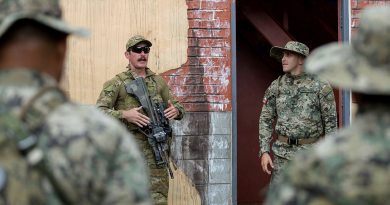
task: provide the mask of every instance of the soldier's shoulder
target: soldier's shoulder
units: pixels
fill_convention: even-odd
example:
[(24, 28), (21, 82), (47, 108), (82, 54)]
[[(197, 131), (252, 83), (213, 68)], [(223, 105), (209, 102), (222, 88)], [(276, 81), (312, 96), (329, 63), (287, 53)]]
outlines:
[(86, 141), (91, 140), (101, 143), (101, 146), (110, 149), (116, 147), (118, 142), (126, 140), (133, 140), (126, 128), (117, 120), (105, 114), (92, 105), (81, 105), (73, 103), (65, 103), (50, 114), (47, 119), (48, 125), (48, 132), (51, 133), (51, 138), (62, 138), (70, 140), (68, 141)]
[(268, 88), (268, 90), (270, 90), (278, 87), (280, 83), (285, 77), (285, 75), (280, 75), (282, 76), (279, 76), (271, 82)]

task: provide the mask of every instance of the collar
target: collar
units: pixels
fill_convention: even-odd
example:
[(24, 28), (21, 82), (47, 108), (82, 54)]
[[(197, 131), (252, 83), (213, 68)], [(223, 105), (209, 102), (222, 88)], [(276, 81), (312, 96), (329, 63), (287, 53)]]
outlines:
[(289, 78), (295, 80), (301, 79), (305, 78), (309, 76), (310, 75), (306, 73), (304, 72), (298, 75), (292, 75), (291, 73), (287, 73), (285, 74), (287, 78)]
[(0, 85), (5, 86), (19, 86), (38, 87), (51, 86), (55, 86), (57, 85), (57, 81), (52, 77), (46, 74), (33, 70), (26, 68), (14, 68), (12, 69), (4, 69), (0, 70)]
[[(155, 75), (156, 74), (147, 67), (145, 69), (146, 74), (145, 78)], [(131, 79), (135, 79), (135, 78), (132, 71), (131, 72), (130, 67), (129, 65), (125, 68), (127, 68), (126, 74), (130, 76)]]

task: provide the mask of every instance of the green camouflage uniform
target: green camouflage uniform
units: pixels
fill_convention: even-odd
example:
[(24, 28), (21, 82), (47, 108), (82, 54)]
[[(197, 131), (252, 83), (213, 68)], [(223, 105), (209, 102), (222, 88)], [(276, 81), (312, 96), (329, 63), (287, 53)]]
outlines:
[[(263, 100), (263, 105), (259, 121), (259, 134), (260, 148), (259, 157), (265, 152), (270, 152), (270, 142), (272, 137), (273, 123), (276, 118), (275, 131), (278, 136), (288, 137), (294, 139), (304, 139), (319, 138), (336, 130), (337, 126), (337, 118), (336, 109), (333, 91), (330, 85), (326, 81), (321, 81), (314, 76), (304, 73), (300, 75), (296, 76), (287, 73), (272, 82), (270, 86), (266, 91)], [(275, 155), (274, 166), (272, 173), (272, 182), (287, 161), (292, 159), (298, 150), (309, 148), (313, 144), (291, 145), (277, 140), (273, 143), (272, 150)], [(276, 55), (277, 60), (281, 58), (281, 55)], [(271, 57), (274, 52), (271, 48)], [(292, 43), (291, 41), (286, 47)]]
[[(272, 205), (289, 204), (309, 204), (372, 205), (388, 204), (390, 200), (390, 192), (389, 188), (390, 180), (390, 107), (388, 103), (370, 103), (365, 104), (359, 103), (356, 117), (351, 126), (340, 131), (316, 145), (315, 149), (310, 149), (298, 154), (296, 158), (288, 165), (275, 186), (269, 191), (266, 204)], [(328, 80), (332, 84), (366, 94), (389, 96), (390, 92), (390, 21), (390, 6), (367, 8), (362, 11), (360, 29), (352, 41), (352, 45), (346, 44), (341, 46), (337, 43), (332, 43), (319, 48), (307, 59), (305, 67), (307, 72), (318, 74), (318, 76)]]
[[(133, 96), (126, 93), (125, 84), (132, 82), (134, 79), (132, 72), (128, 69), (128, 70), (117, 75), (103, 85), (103, 89), (97, 101), (97, 106), (106, 113), (114, 117), (119, 119), (127, 126), (128, 130), (135, 134), (137, 141), (144, 153), (151, 173), (151, 187), (152, 197), (155, 201), (156, 204), (167, 204), (167, 200), (169, 184), (168, 174), (165, 168), (157, 167), (152, 149), (147, 140), (146, 136), (139, 132), (135, 124), (127, 122), (127, 120), (122, 118), (122, 112), (119, 110), (126, 110), (139, 107), (141, 106), (140, 102)], [(182, 119), (184, 112), (184, 108), (179, 102), (172, 97), (168, 86), (162, 77), (156, 74), (147, 68), (146, 73), (145, 81), (147, 88), (152, 100), (155, 102), (163, 102), (167, 104), (169, 99), (178, 110), (180, 114), (176, 119)]]
[[(143, 160), (142, 155), (135, 143), (134, 139), (121, 124), (101, 113), (97, 109), (68, 102), (65, 96), (57, 87), (57, 82), (51, 77), (28, 68), (13, 67), (8, 69), (2, 66), (0, 73), (0, 169), (4, 175), (0, 176), (2, 183), (0, 195), (0, 204), (15, 205), (56, 204), (140, 204), (152, 204), (149, 191), (147, 170)], [(88, 35), (88, 31), (73, 28), (61, 20), (60, 0), (0, 0), (0, 39), (15, 22), (26, 19), (33, 20), (61, 32), (83, 36)], [(15, 144), (32, 138), (32, 134), (36, 136), (37, 142), (31, 141), (33, 146), (32, 151), (27, 151), (26, 157), (22, 156)], [(21, 58), (29, 57), (21, 53)]]
[[(15, 201), (17, 205), (33, 204), (151, 204), (149, 191), (147, 171), (141, 154), (132, 137), (121, 124), (113, 120), (92, 107), (82, 106), (59, 99), (58, 92), (52, 92), (48, 91), (36, 100), (26, 112), (26, 126), (31, 130), (44, 120), (36, 150), (40, 150), (43, 154), (42, 161), (45, 173), (37, 171), (33, 166), (30, 173), (39, 173), (44, 180), (36, 180), (36, 184), (29, 181), (28, 175), (23, 175), (22, 170), (5, 170), (9, 173), (19, 172), (22, 181), (29, 186), (35, 187), (37, 193), (31, 195), (28, 203), (17, 199), (24, 191), (12, 189), (15, 187), (7, 187), (8, 195), (15, 197), (11, 201)], [(22, 108), (33, 96), (45, 87), (56, 86), (55, 80), (48, 76), (35, 72), (23, 69), (0, 70), (0, 110), (5, 114), (18, 118)], [(52, 183), (47, 183), (48, 176), (46, 172), (53, 178)], [(54, 187), (61, 193), (53, 193)], [(66, 197), (65, 203), (58, 197)], [(10, 137), (21, 137), (7, 134)], [(1, 129), (2, 134), (6, 131)]]

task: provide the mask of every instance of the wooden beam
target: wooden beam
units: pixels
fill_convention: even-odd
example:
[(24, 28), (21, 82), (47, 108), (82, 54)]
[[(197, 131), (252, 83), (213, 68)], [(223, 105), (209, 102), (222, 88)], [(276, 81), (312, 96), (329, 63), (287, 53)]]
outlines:
[(246, 7), (248, 8), (243, 8), (243, 13), (245, 16), (264, 37), (273, 45), (284, 46), (286, 42), (293, 40), (295, 39), (287, 32), (276, 22), (269, 16), (266, 12), (259, 8), (252, 8)]

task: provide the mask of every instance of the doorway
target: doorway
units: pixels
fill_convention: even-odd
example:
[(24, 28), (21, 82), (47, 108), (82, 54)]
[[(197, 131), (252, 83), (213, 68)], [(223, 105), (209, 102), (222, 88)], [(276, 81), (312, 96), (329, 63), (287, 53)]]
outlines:
[[(237, 205), (259, 205), (263, 203), (270, 177), (261, 170), (259, 156), (258, 121), (261, 109), (263, 94), (272, 81), (282, 74), (280, 63), (269, 57), (269, 50), (273, 45), (284, 46), (287, 41), (292, 40), (303, 42), (312, 50), (319, 46), (329, 42), (339, 40), (340, 26), (340, 0), (319, 0), (315, 1), (305, 0), (286, 1), (282, 0), (264, 1), (241, 0), (236, 3), (236, 14), (237, 74)], [(335, 89), (337, 108), (340, 108), (339, 93)]]

